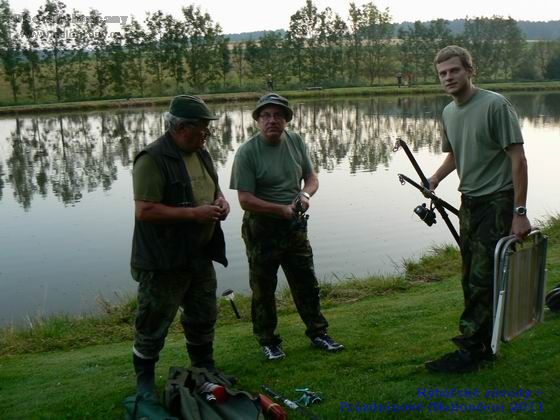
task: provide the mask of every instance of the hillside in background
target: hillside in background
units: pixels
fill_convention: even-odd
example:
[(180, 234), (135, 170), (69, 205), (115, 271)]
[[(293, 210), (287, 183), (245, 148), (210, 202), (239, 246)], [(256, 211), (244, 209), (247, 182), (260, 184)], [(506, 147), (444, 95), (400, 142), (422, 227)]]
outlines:
[[(560, 20), (546, 21), (548, 22), (516, 21), (524, 34), (527, 40), (560, 40)], [(229, 34), (225, 35), (233, 42), (237, 42), (260, 39), (266, 32), (274, 32), (283, 35), (287, 32), (283, 29), (276, 29), (278, 30), (264, 31), (266, 30)], [(463, 32), (465, 19), (456, 19), (449, 22), (449, 27), (454, 35)], [(394, 33), (396, 34), (399, 29), (411, 26), (414, 22), (404, 22), (394, 24)], [(429, 22), (421, 22), (426, 24)]]

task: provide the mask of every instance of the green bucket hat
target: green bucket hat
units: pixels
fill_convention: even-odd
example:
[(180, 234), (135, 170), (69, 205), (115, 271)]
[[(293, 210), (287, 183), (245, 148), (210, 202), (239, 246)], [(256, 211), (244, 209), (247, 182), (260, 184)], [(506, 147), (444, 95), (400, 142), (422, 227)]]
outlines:
[(219, 118), (212, 113), (203, 100), (195, 96), (187, 95), (180, 95), (173, 98), (170, 105), (169, 112), (173, 116), (189, 120), (216, 120)]
[(268, 93), (260, 98), (257, 103), (256, 107), (252, 113), (253, 120), (258, 120), (259, 115), (262, 108), (269, 105), (275, 105), (280, 107), (284, 110), (285, 116), (286, 121), (288, 122), (292, 119), (293, 115), (293, 111), (290, 107), (287, 99), (275, 93)]

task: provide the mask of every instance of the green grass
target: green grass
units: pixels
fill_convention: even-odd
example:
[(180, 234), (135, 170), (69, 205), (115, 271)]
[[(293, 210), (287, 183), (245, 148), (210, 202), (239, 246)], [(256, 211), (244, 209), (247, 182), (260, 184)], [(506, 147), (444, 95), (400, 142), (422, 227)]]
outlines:
[[(286, 359), (273, 363), (264, 361), (250, 328), (248, 297), (235, 297), (243, 319), (236, 321), (226, 301), (220, 304), (220, 323), (216, 333), (216, 358), (221, 369), (238, 377), (242, 388), (255, 393), (265, 384), (292, 399), (296, 398), (295, 388), (307, 387), (322, 394), (324, 402), (312, 407), (314, 414), (325, 419), (350, 418), (425, 418), (457, 416), (475, 419), (511, 418), (511, 408), (531, 408), (520, 404), (527, 401), (537, 403), (533, 408), (544, 412), (515, 414), (515, 418), (555, 419), (560, 408), (558, 368), (560, 364), (560, 314), (545, 312), (545, 322), (510, 343), (502, 345), (498, 361), (475, 373), (460, 375), (428, 374), (423, 365), (425, 361), (454, 349), (448, 338), (455, 335), (463, 303), (458, 274), (459, 258), (456, 248), (443, 246), (417, 261), (405, 261), (406, 274), (393, 278), (347, 279), (333, 285), (323, 285), (322, 302), (332, 335), (345, 344), (346, 350), (336, 354), (325, 354), (310, 347), (301, 321), (295, 312), (286, 291), (279, 293), (279, 331), (283, 337)], [(100, 419), (123, 418), (122, 400), (135, 391), (131, 362), (132, 304), (127, 301), (120, 305), (106, 305), (107, 315), (99, 319), (60, 318), (43, 320), (31, 329), (4, 329), (0, 336), (0, 418), (5, 419), (42, 419), (77, 418)], [(429, 412), (427, 399), (419, 395), (419, 390), (465, 389), (480, 392), (476, 397), (438, 397), (431, 401), (448, 404), (485, 404), (501, 411), (486, 411), (472, 414)], [(161, 391), (169, 367), (186, 365), (187, 359), (182, 336), (175, 325), (168, 339), (157, 368), (157, 385)], [(550, 239), (548, 257), (548, 288), (560, 282), (560, 217), (553, 216), (544, 228)], [(340, 413), (343, 401), (351, 404), (366, 403), (423, 405), (423, 411), (408, 414), (398, 413)], [(530, 398), (492, 395), (501, 389), (511, 393), (534, 392)], [(59, 349), (48, 351), (57, 340)]]

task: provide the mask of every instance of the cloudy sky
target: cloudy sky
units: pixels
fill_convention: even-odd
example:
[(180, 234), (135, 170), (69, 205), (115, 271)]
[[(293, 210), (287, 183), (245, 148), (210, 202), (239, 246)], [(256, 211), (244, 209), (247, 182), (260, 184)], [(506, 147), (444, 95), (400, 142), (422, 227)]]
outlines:
[[(207, 0), (203, 1), (167, 0), (152, 1), (138, 0), (133, 1), (127, 0), (116, 1), (112, 0), (62, 0), (70, 10), (74, 8), (86, 13), (91, 7), (96, 9), (106, 16), (134, 16), (139, 20), (143, 20), (146, 11), (161, 10), (179, 17), (181, 7), (190, 4), (200, 5), (203, 10), (207, 11), (215, 22), (220, 23), (224, 33), (235, 33), (262, 30), (287, 29), (291, 15), (304, 6), (306, 0)], [(560, 20), (560, 0), (532, 0), (527, 2), (520, 0), (465, 0), (461, 2), (445, 0), (378, 0), (372, 2), (380, 9), (388, 8), (394, 22), (421, 20), (425, 21), (437, 18), (453, 19), (496, 15), (506, 17), (510, 16), (517, 20), (528, 20), (537, 21)], [(320, 11), (329, 6), (346, 20), (349, 0), (313, 0)], [(42, 0), (10, 0), (12, 9), (17, 13), (26, 8), (34, 12), (46, 1)], [(354, 0), (358, 7), (369, 1)]]

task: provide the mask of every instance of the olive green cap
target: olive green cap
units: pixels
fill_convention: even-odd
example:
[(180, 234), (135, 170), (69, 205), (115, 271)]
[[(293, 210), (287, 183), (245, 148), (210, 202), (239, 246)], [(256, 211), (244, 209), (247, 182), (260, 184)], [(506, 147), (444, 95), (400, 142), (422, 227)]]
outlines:
[(189, 95), (180, 95), (173, 98), (170, 105), (169, 112), (173, 116), (189, 120), (216, 120), (219, 118), (212, 113), (203, 100), (198, 97)]
[(258, 120), (259, 115), (262, 108), (269, 105), (275, 105), (280, 107), (284, 110), (285, 116), (286, 121), (288, 122), (292, 119), (293, 115), (293, 111), (290, 107), (287, 99), (275, 93), (268, 93), (260, 98), (257, 103), (256, 107), (253, 112), (252, 116), (254, 120)]

